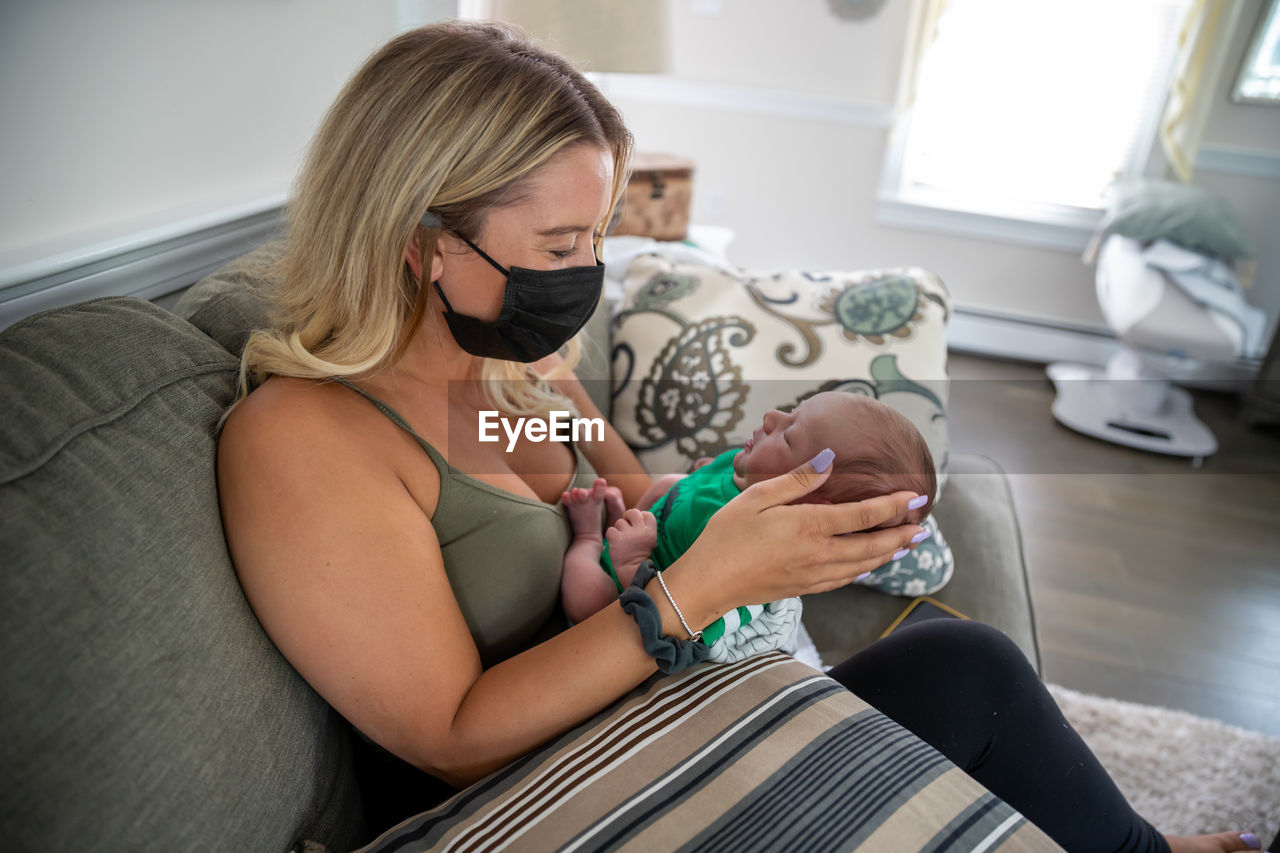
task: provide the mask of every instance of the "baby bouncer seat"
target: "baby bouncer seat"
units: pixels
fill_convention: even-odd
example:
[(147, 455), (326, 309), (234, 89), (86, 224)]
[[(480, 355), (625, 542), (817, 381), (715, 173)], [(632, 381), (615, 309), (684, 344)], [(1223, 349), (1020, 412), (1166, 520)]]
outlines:
[[(1176, 227), (1162, 228), (1148, 216), (1144, 224), (1148, 233), (1129, 236), (1104, 227), (1097, 252), (1096, 287), (1101, 310), (1121, 346), (1105, 367), (1054, 362), (1046, 369), (1058, 392), (1051, 411), (1058, 421), (1079, 432), (1137, 449), (1192, 458), (1196, 465), (1217, 450), (1218, 442), (1208, 427), (1196, 417), (1190, 394), (1170, 381), (1170, 376), (1204, 375), (1206, 366), (1235, 363), (1241, 357), (1256, 357), (1262, 350), (1266, 314), (1245, 302), (1243, 289), (1233, 267), (1221, 256), (1210, 254)], [(1189, 218), (1185, 211), (1171, 219), (1175, 226), (1186, 225)], [(1196, 194), (1179, 193), (1176, 197), (1202, 201)], [(1163, 203), (1168, 201), (1166, 187), (1157, 188)], [(1154, 222), (1168, 237), (1151, 233)]]

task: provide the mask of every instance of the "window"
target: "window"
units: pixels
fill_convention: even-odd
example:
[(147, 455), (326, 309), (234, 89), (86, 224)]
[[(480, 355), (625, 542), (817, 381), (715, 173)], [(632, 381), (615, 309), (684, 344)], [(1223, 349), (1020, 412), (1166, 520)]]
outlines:
[(1103, 191), (1116, 176), (1142, 174), (1153, 145), (1188, 0), (948, 0), (937, 19), (936, 35), (922, 53), (914, 83), (914, 98), (895, 133), (882, 196), (892, 208), (886, 218), (911, 217), (911, 210), (948, 211), (957, 221), (967, 215), (981, 216), (983, 229), (1000, 231), (999, 221), (1045, 226), (1028, 241), (1074, 248), (1083, 245), (1103, 203)]
[(1244, 59), (1233, 96), (1238, 103), (1280, 103), (1280, 2), (1273, 0), (1265, 17), (1260, 22), (1253, 41)]

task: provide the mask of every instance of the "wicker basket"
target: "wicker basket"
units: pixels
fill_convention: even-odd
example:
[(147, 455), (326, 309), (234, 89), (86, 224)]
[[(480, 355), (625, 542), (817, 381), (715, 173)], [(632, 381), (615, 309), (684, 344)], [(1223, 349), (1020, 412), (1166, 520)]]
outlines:
[(633, 167), (615, 227), (611, 230), (612, 234), (645, 236), (667, 241), (677, 241), (686, 238), (690, 219), (694, 165), (691, 160), (671, 155), (639, 152), (635, 155)]

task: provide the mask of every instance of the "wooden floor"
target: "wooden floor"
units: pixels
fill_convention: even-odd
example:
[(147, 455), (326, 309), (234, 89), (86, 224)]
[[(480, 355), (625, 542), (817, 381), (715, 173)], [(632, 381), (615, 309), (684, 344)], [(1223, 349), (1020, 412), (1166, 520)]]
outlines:
[(1280, 433), (1243, 425), (1236, 397), (1197, 392), (1196, 412), (1218, 436), (1221, 450), (1196, 469), (1187, 460), (1132, 450), (1075, 433), (1055, 422), (1050, 411), (1055, 393), (1041, 366), (952, 354), (949, 417), (952, 451), (978, 452), (996, 459), (1010, 475), (1023, 531), (1046, 680), (1089, 693), (1181, 709), (1280, 737)]

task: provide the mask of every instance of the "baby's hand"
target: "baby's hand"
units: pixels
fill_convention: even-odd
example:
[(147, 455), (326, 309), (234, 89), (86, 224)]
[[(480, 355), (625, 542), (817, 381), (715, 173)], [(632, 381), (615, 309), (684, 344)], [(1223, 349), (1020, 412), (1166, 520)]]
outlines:
[(611, 527), (604, 533), (609, 545), (609, 556), (619, 580), (624, 586), (629, 586), (638, 566), (648, 558), (657, 540), (657, 525), (655, 516), (647, 511), (630, 509)]

